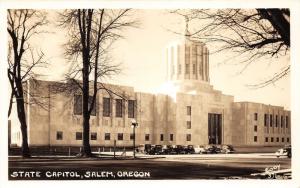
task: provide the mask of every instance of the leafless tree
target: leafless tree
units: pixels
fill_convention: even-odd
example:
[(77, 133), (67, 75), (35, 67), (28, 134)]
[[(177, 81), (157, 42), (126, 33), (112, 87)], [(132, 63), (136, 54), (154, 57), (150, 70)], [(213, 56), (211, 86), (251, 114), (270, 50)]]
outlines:
[(7, 17), (8, 25), (7, 30), (9, 35), (8, 54), (8, 76), (11, 88), (11, 94), (8, 113), (8, 116), (10, 116), (14, 97), (16, 101), (17, 113), (21, 128), (22, 138), (22, 157), (30, 157), (30, 154), (28, 144), (26, 117), (24, 103), (29, 101), (25, 101), (24, 96), (26, 95), (26, 91), (23, 87), (25, 86), (28, 79), (34, 75), (33, 69), (37, 67), (43, 66), (45, 62), (43, 60), (44, 55), (42, 52), (34, 53), (34, 49), (31, 47), (29, 42), (32, 37), (33, 36), (43, 32), (40, 28), (48, 23), (45, 12), (35, 10), (23, 9), (17, 9), (13, 10), (7, 10)]
[[(289, 52), (290, 46), (290, 13), (289, 9), (193, 9), (191, 10), (176, 10), (170, 12), (187, 17), (196, 26), (190, 30), (189, 36), (195, 39), (199, 39), (206, 43), (216, 43), (220, 47), (216, 49), (215, 52), (226, 51), (226, 50), (237, 53), (238, 55), (248, 57), (240, 62), (245, 64), (243, 70), (251, 63), (262, 57), (270, 57), (272, 58), (285, 55)], [(289, 73), (290, 69), (289, 65), (275, 73), (273, 77), (261, 83), (253, 85), (255, 87), (262, 87), (275, 82)]]
[(101, 84), (97, 83), (104, 77), (119, 73), (120, 69), (118, 65), (112, 65), (108, 54), (109, 48), (113, 42), (122, 37), (122, 31), (128, 27), (132, 27), (136, 25), (136, 21), (132, 19), (131, 12), (129, 9), (122, 10), (120, 9), (113, 10), (105, 9), (95, 10), (97, 9), (71, 9), (69, 10), (65, 10), (60, 16), (60, 25), (68, 29), (69, 40), (65, 45), (65, 54), (68, 59), (73, 62), (73, 65), (66, 76), (68, 80), (72, 82), (72, 85), (76, 85), (81, 90), (82, 96), (83, 135), (83, 145), (82, 156), (87, 157), (91, 156), (91, 150), (89, 141), (90, 127), (89, 121), (91, 113), (95, 105), (96, 98), (98, 90), (106, 88)]

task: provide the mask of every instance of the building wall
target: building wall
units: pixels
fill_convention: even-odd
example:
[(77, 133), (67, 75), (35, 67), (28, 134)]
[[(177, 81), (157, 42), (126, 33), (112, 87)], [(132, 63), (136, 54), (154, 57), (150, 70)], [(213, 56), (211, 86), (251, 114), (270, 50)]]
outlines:
[[(281, 107), (261, 104), (257, 103), (242, 102), (238, 103), (234, 103), (233, 112), (235, 115), (233, 121), (235, 128), (236, 133), (233, 137), (234, 143), (237, 143), (241, 145), (266, 146), (283, 145), (291, 143), (290, 132), (291, 128), (290, 123), (290, 111), (286, 111)], [(271, 114), (273, 119), (272, 128), (270, 121), (267, 121), (265, 126), (265, 114), (269, 116), (269, 118)], [(281, 116), (285, 118), (281, 129)], [(286, 117), (288, 120), (288, 128), (285, 123)], [(276, 114), (278, 118), (277, 125), (276, 124)], [(257, 119), (256, 121), (255, 114), (257, 112)], [(256, 137), (256, 142), (254, 137)], [(273, 142), (271, 141), (273, 137)], [(254, 127), (257, 126), (257, 129)], [(268, 141), (265, 139), (268, 138)], [(284, 140), (283, 142), (282, 137)]]

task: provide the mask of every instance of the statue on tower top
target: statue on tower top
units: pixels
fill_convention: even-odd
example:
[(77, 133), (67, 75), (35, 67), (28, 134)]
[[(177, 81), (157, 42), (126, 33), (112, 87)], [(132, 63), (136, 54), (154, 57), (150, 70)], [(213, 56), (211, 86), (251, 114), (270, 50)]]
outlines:
[(189, 24), (188, 26), (189, 22), (189, 18), (186, 14), (184, 17), (185, 17), (185, 24), (186, 22), (185, 31), (185, 35), (186, 37), (190, 37), (191, 35), (188, 29), (189, 29)]

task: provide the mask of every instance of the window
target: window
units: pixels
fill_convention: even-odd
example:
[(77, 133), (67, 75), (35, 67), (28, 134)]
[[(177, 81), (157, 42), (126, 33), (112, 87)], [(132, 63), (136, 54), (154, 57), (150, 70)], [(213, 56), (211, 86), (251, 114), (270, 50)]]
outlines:
[(264, 114), (264, 126), (268, 126), (268, 114)]
[(289, 124), (288, 116), (286, 116), (286, 128), (288, 128)]
[(285, 142), (285, 140), (286, 139), (282, 138), (282, 142)]
[(270, 114), (270, 127), (274, 126), (273, 125), (273, 115)]
[(254, 128), (254, 132), (257, 132), (257, 125), (255, 125)]
[(110, 140), (110, 133), (105, 133), (105, 140)]
[(93, 132), (91, 134), (91, 140), (97, 140), (97, 133)]
[(191, 106), (187, 106), (187, 115), (190, 116), (191, 114)]
[(76, 132), (76, 140), (82, 140), (82, 132)]
[(81, 115), (82, 113), (82, 95), (75, 95), (74, 98), (74, 114), (77, 115)]
[(110, 98), (105, 98), (104, 96), (103, 101), (103, 116), (108, 117), (110, 116), (111, 109), (111, 105)]
[(121, 99), (116, 99), (116, 117), (122, 117), (123, 102), (123, 100)]
[(276, 115), (275, 118), (275, 126), (278, 127), (278, 115)]
[(287, 142), (290, 142), (289, 136), (287, 139)]
[[(74, 114), (77, 115), (82, 115), (83, 111), (83, 99), (82, 95), (75, 95), (74, 98)], [(91, 115), (95, 116), (96, 114), (96, 102), (94, 102), (93, 108), (91, 112)], [(88, 103), (88, 107), (89, 109), (92, 102), (93, 98), (92, 96), (89, 96)]]
[(191, 129), (191, 121), (187, 121), (186, 124), (187, 122), (187, 129)]
[(57, 131), (56, 138), (56, 140), (63, 140), (63, 132), (61, 131)]
[(254, 142), (257, 142), (257, 136), (254, 136)]
[(123, 133), (118, 133), (118, 140), (123, 140)]
[(187, 134), (186, 137), (186, 141), (191, 141), (191, 134)]
[(284, 125), (284, 119), (282, 115), (281, 118), (281, 129)]
[(135, 100), (128, 100), (128, 118), (134, 118), (135, 116)]
[(268, 137), (265, 137), (265, 142), (268, 142)]
[(170, 141), (173, 141), (173, 134), (170, 134)]
[(273, 136), (272, 138), (271, 136), (271, 142), (275, 141), (274, 140)]
[(257, 121), (258, 119), (258, 113), (254, 113), (254, 120)]
[(134, 134), (132, 133), (130, 133), (130, 140), (134, 140)]
[(189, 64), (185, 64), (185, 74), (189, 74), (190, 73), (190, 69), (189, 71), (190, 67)]
[(178, 74), (181, 74), (181, 64), (178, 64)]
[(149, 141), (150, 139), (150, 134), (145, 134), (145, 141)]
[(160, 141), (163, 141), (164, 139), (164, 135), (162, 134), (160, 134)]
[(196, 74), (196, 64), (193, 64), (193, 74)]
[(276, 140), (276, 142), (279, 142), (279, 137), (277, 137)]

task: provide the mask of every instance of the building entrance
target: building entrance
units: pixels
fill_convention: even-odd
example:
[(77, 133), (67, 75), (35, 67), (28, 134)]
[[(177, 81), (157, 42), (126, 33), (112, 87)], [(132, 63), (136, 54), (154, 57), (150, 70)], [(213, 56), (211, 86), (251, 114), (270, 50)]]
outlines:
[(208, 113), (208, 138), (209, 144), (221, 144), (222, 142), (222, 114), (220, 114)]

